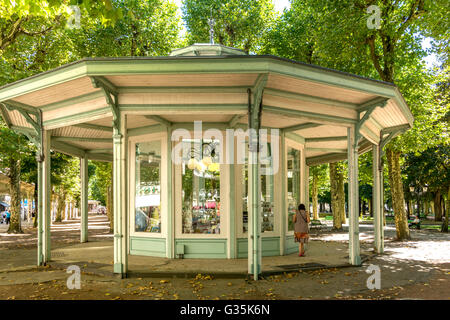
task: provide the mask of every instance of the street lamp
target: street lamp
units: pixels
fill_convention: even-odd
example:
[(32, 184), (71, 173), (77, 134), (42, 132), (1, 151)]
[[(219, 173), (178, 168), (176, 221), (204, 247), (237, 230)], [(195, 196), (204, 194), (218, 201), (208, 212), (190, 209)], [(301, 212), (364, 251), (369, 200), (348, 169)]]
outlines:
[(419, 196), (423, 195), (428, 189), (428, 185), (426, 184), (424, 184), (423, 188), (421, 185), (416, 182), (416, 184), (415, 185), (412, 181), (409, 186), (410, 191), (412, 194), (416, 194), (417, 202), (417, 214), (420, 218), (420, 209)]

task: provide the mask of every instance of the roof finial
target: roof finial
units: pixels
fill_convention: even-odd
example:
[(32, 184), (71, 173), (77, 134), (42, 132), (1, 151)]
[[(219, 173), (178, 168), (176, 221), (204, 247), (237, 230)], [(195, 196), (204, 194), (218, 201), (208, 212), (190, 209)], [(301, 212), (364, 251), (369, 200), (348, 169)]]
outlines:
[(208, 19), (208, 24), (210, 27), (209, 34), (210, 32), (210, 44), (213, 45), (214, 43), (214, 27), (216, 23), (215, 21), (212, 17), (212, 7), (211, 9), (211, 17), (212, 18)]

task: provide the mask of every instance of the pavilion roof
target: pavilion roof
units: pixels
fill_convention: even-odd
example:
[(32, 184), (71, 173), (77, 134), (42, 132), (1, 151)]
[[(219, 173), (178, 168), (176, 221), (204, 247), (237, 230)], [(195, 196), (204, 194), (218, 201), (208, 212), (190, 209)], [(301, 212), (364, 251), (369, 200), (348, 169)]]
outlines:
[(231, 124), (242, 128), (247, 124), (248, 98), (248, 89), (254, 90), (264, 78), (262, 127), (284, 129), (287, 138), (306, 143), (307, 162), (311, 165), (323, 162), (346, 158), (347, 138), (347, 127), (359, 126), (362, 137), (360, 152), (367, 151), (373, 144), (413, 126), (413, 116), (397, 87), (393, 84), (269, 55), (237, 55), (104, 58), (88, 58), (0, 87), (0, 109), (5, 120), (10, 127), (32, 136), (40, 117), (45, 130), (52, 130), (53, 149), (78, 156), (86, 152), (91, 159), (112, 160), (112, 121), (113, 111), (102, 87), (117, 94), (119, 108), (127, 113), (127, 127), (130, 134), (135, 134), (165, 122), (180, 127), (199, 119), (213, 127), (226, 128)]

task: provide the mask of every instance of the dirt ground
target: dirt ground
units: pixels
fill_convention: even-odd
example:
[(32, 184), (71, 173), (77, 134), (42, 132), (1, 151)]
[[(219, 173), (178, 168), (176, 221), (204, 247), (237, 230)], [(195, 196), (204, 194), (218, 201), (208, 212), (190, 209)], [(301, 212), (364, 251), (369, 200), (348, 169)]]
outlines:
[[(322, 269), (313, 271), (291, 272), (266, 278), (258, 281), (239, 279), (221, 279), (205, 274), (192, 278), (141, 278), (121, 279), (111, 276), (104, 276), (81, 273), (81, 289), (69, 289), (67, 283), (70, 276), (66, 271), (47, 267), (7, 272), (0, 272), (0, 300), (140, 300), (144, 299), (161, 300), (288, 300), (320, 299), (341, 300), (368, 299), (372, 300), (415, 299), (450, 300), (450, 235), (427, 231), (412, 231), (412, 240), (405, 242), (392, 241), (393, 233), (388, 227), (386, 233), (385, 254), (372, 258), (360, 267), (352, 267), (337, 269)], [(0, 250), (10, 250), (35, 247), (35, 231), (27, 228), (24, 235), (15, 236), (0, 234)], [(56, 247), (79, 242), (79, 230), (74, 222), (59, 225), (60, 231), (52, 232), (52, 246)], [(90, 225), (89, 241), (104, 240), (110, 236), (108, 228), (103, 224)], [(372, 290), (367, 287), (368, 278), (372, 275), (366, 272), (370, 265), (378, 266), (380, 270), (381, 288)], [(346, 241), (346, 232), (335, 233), (325, 232), (315, 236), (315, 239), (330, 241)], [(370, 227), (361, 226), (361, 245), (370, 245), (372, 240)]]
[[(382, 269), (382, 286), (380, 290), (369, 290), (366, 286), (368, 275), (365, 271), (367, 264), (360, 268), (326, 269), (304, 272), (294, 272), (273, 276), (256, 282), (243, 279), (214, 279), (207, 275), (199, 275), (195, 278), (186, 279), (178, 278), (149, 278), (121, 279), (85, 274), (81, 274), (81, 289), (68, 289), (67, 282), (69, 275), (63, 270), (44, 268), (40, 270), (9, 273), (1, 274), (0, 279), (3, 283), (8, 280), (11, 284), (0, 284), (0, 300), (6, 300), (16, 299), (23, 300), (139, 300), (144, 299), (167, 300), (267, 300), (330, 299), (340, 300), (359, 299), (374, 299), (379, 300), (402, 299), (450, 300), (450, 265), (437, 265), (431, 270), (424, 272), (413, 271), (407, 266), (395, 266), (402, 268), (409, 269), (402, 272), (403, 276), (394, 276), (392, 271)], [(13, 278), (21, 278), (21, 284), (13, 284)], [(36, 273), (40, 274), (40, 280), (36, 281)], [(23, 283), (25, 279), (29, 279), (29, 283)]]

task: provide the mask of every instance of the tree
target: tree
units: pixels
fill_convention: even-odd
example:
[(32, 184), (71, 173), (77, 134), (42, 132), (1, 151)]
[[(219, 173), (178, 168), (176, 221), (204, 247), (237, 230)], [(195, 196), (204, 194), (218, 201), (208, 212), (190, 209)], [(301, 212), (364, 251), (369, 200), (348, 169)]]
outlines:
[(34, 0), (26, 0), (18, 1), (0, 0), (0, 51), (5, 49), (16, 42), (21, 37), (33, 37), (43, 35), (65, 24), (70, 19), (73, 14), (72, 10), (68, 10), (70, 5), (76, 5), (82, 14), (86, 15), (99, 17), (104, 24), (111, 24), (121, 15), (121, 11), (114, 8), (110, 0), (94, 1), (80, 1)]
[(96, 168), (93, 174), (90, 178), (90, 185), (91, 197), (96, 200), (100, 200), (103, 205), (106, 205), (107, 215), (109, 219), (110, 223), (110, 230), (113, 230), (114, 223), (114, 219), (112, 202), (112, 164), (106, 162), (92, 161), (91, 164)]
[[(435, 198), (435, 217), (437, 217), (436, 221), (442, 221), (442, 216), (436, 214), (440, 211), (443, 198), (441, 195), (448, 195), (450, 187), (450, 144), (433, 147), (419, 153), (411, 153), (406, 155), (404, 164), (402, 168), (404, 173), (408, 176), (407, 183), (418, 184), (423, 186), (428, 185), (429, 191), (434, 193), (435, 195), (439, 195), (438, 199)], [(447, 205), (446, 216), (442, 225), (441, 232), (448, 232), (448, 203)]]
[[(310, 21), (317, 27), (312, 31), (305, 28), (299, 28), (299, 38), (313, 38), (308, 42), (313, 44), (311, 57), (313, 63), (332, 68), (395, 83), (403, 94), (415, 117), (414, 128), (388, 144), (386, 150), (392, 203), (396, 219), (397, 239), (409, 239), (409, 231), (407, 224), (400, 168), (401, 155), (405, 152), (423, 150), (430, 146), (430, 143), (436, 144), (443, 140), (443, 124), (433, 125), (434, 121), (444, 115), (443, 110), (433, 100), (433, 73), (427, 70), (422, 60), (426, 53), (420, 44), (424, 36), (432, 36), (441, 41), (448, 41), (448, 24), (444, 27), (435, 27), (439, 17), (443, 18), (442, 22), (448, 22), (448, 14), (443, 14), (439, 11), (448, 11), (448, 7), (443, 0), (434, 1), (412, 0), (407, 1), (351, 0), (336, 1), (328, 0), (293, 0), (291, 6), (292, 13), (288, 18), (286, 10), (283, 16), (301, 26), (306, 24), (295, 19)], [(381, 16), (380, 28), (369, 29), (366, 22), (371, 18), (367, 11), (369, 5), (376, 5), (380, 8)], [(300, 46), (303, 50), (302, 56), (307, 56), (308, 48)], [(305, 14), (298, 13), (304, 8), (308, 8)]]
[(262, 45), (263, 37), (266, 31), (270, 29), (275, 17), (274, 7), (271, 0), (262, 0), (258, 1), (248, 0), (183, 0), (182, 12), (188, 33), (188, 39), (189, 43), (203, 43), (208, 42), (210, 28), (208, 24), (208, 18), (214, 18), (215, 22), (214, 32), (216, 41), (220, 44), (241, 49), (248, 53), (258, 51)]
[(177, 13), (177, 8), (175, 4), (169, 1), (159, 0), (140, 1), (136, 0), (117, 0), (112, 2), (116, 8), (121, 11), (122, 17), (116, 20), (115, 25), (105, 25), (98, 19), (93, 19), (89, 17), (82, 18), (81, 23), (81, 28), (67, 31), (73, 44), (73, 50), (78, 57), (107, 57), (130, 56), (150, 56), (167, 55), (179, 43), (178, 36), (181, 29), (181, 20)]
[(345, 200), (344, 177), (344, 166), (342, 162), (334, 162), (330, 164), (330, 177), (331, 193), (333, 217), (333, 230), (342, 230), (342, 224), (346, 222), (345, 207)]
[(3, 121), (0, 125), (0, 171), (6, 174), (9, 179), (9, 191), (11, 198), (11, 205), (10, 209), (11, 213), (10, 223), (7, 233), (22, 233), (21, 222), (21, 210), (20, 169), (23, 159), (31, 155), (32, 149), (30, 145), (27, 141), (24, 136), (17, 134), (5, 127)]
[(320, 165), (311, 167), (310, 170), (310, 176), (312, 177), (311, 182), (310, 188), (313, 207), (313, 220), (318, 220), (319, 218), (318, 211), (318, 207), (319, 187), (323, 184), (324, 184), (327, 179), (327, 172), (328, 166), (329, 165), (325, 164), (324, 165)]
[(51, 169), (52, 173), (51, 177), (53, 190), (57, 197), (57, 205), (55, 222), (61, 222), (62, 220), (66, 205), (66, 202), (70, 197), (73, 201), (80, 193), (80, 166), (78, 158), (76, 158), (56, 152), (52, 152), (51, 158)]

